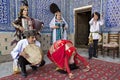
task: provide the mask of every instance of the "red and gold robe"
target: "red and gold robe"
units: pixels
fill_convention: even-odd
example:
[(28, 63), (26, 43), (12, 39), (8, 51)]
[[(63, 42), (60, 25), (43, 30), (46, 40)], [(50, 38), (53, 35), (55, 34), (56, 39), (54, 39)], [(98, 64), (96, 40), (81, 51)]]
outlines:
[(69, 63), (69, 59), (72, 58), (70, 57), (74, 55), (74, 61), (77, 65), (78, 61), (78, 58), (82, 63), (83, 61), (83, 63), (86, 67), (88, 64), (88, 62), (81, 56), (76, 52), (76, 49), (73, 45), (71, 41), (67, 40), (59, 40), (54, 43), (53, 44), (48, 51), (48, 54), (47, 55), (50, 60), (54, 63), (61, 69), (66, 70), (69, 74), (70, 72)]

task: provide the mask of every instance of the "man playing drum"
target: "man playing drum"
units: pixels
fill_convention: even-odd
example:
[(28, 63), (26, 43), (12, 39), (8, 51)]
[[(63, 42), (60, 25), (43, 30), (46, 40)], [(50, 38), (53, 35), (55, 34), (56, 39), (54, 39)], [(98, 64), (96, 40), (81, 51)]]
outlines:
[[(18, 42), (15, 48), (12, 50), (11, 54), (13, 59), (16, 60), (17, 59), (18, 60), (18, 63), (20, 65), (20, 68), (21, 68), (21, 74), (23, 77), (27, 77), (26, 66), (27, 64), (30, 64), (30, 65), (32, 67), (33, 70), (37, 70), (37, 65), (40, 67), (40, 66), (43, 66), (45, 63), (44, 59), (43, 59), (43, 54), (42, 54), (42, 51), (39, 51), (39, 50), (41, 50), (40, 46), (42, 45), (40, 43), (39, 41), (36, 40), (36, 31), (34, 30), (26, 31), (25, 34), (26, 35), (26, 39), (23, 39)], [(39, 51), (39, 52), (35, 52), (36, 50), (35, 49), (30, 49), (30, 50), (28, 49), (30, 53), (30, 50), (33, 50), (33, 52), (31, 51), (31, 53), (30, 54), (32, 54), (33, 56), (35, 56), (35, 53), (39, 53), (39, 55), (36, 55), (36, 57), (33, 59), (32, 60), (34, 60), (37, 56), (41, 56), (39, 58), (42, 58), (40, 62), (38, 62), (39, 64), (35, 64), (30, 62), (30, 61), (27, 60), (30, 58), (30, 55), (29, 54), (27, 54), (27, 52), (25, 52), (25, 49), (27, 48), (28, 45), (35, 44), (36, 47), (39, 47), (39, 49), (37, 49), (37, 51)]]

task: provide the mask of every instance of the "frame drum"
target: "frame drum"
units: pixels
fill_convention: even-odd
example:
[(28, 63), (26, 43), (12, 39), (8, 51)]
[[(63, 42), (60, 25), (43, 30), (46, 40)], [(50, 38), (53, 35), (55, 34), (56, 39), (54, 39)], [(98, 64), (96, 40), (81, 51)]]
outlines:
[(24, 50), (25, 53), (29, 55), (29, 58), (26, 58), (28, 61), (29, 62), (33, 65), (36, 65), (41, 63), (43, 57), (43, 53), (40, 47), (39, 47), (34, 44), (30, 44), (26, 46)]

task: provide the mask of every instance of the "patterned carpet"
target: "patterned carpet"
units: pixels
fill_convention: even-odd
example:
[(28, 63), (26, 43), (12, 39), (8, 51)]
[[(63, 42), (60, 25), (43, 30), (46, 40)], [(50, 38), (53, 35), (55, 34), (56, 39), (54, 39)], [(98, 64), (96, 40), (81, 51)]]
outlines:
[[(90, 61), (91, 71), (87, 72), (83, 72), (82, 69), (83, 69), (83, 65), (81, 64), (79, 64), (79, 69), (73, 70), (72, 73), (74, 73), (74, 79), (71, 80), (120, 80), (120, 64), (119, 64), (108, 62), (103, 61), (99, 60), (93, 59), (91, 60)], [(27, 78), (22, 78), (20, 74), (12, 75), (1, 78), (0, 79), (1, 80), (70, 80), (67, 75), (68, 74), (60, 74), (60, 73), (55, 71), (55, 65), (53, 64), (50, 64), (46, 65), (38, 69), (38, 71), (34, 72), (31, 70), (26, 71), (29, 73)]]

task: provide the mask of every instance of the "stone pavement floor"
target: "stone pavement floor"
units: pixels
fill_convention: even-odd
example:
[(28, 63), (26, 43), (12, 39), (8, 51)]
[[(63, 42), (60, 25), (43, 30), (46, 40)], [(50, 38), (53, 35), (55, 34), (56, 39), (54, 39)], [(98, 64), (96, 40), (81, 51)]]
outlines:
[[(8, 56), (0, 56), (0, 78), (3, 77), (11, 75), (13, 73), (12, 70), (12, 59), (10, 55), (6, 55)], [(97, 59), (111, 62), (119, 63), (120, 65), (120, 58), (117, 58), (113, 59), (112, 56), (107, 56), (103, 57), (103, 56), (99, 54), (98, 56), (99, 57), (95, 59)], [(81, 56), (88, 57), (88, 50), (86, 49), (78, 49), (78, 52)], [(46, 53), (44, 58), (46, 62), (46, 64), (48, 64), (52, 62), (47, 58)], [(28, 69), (31, 67), (27, 66)]]
[[(2, 63), (0, 63), (0, 78), (3, 77), (11, 75), (13, 72), (13, 66), (12, 57), (9, 62), (2, 61), (4, 62)], [(45, 54), (45, 58), (44, 56), (46, 63), (46, 64), (51, 63)], [(27, 69), (30, 69), (29, 65), (27, 65)]]

